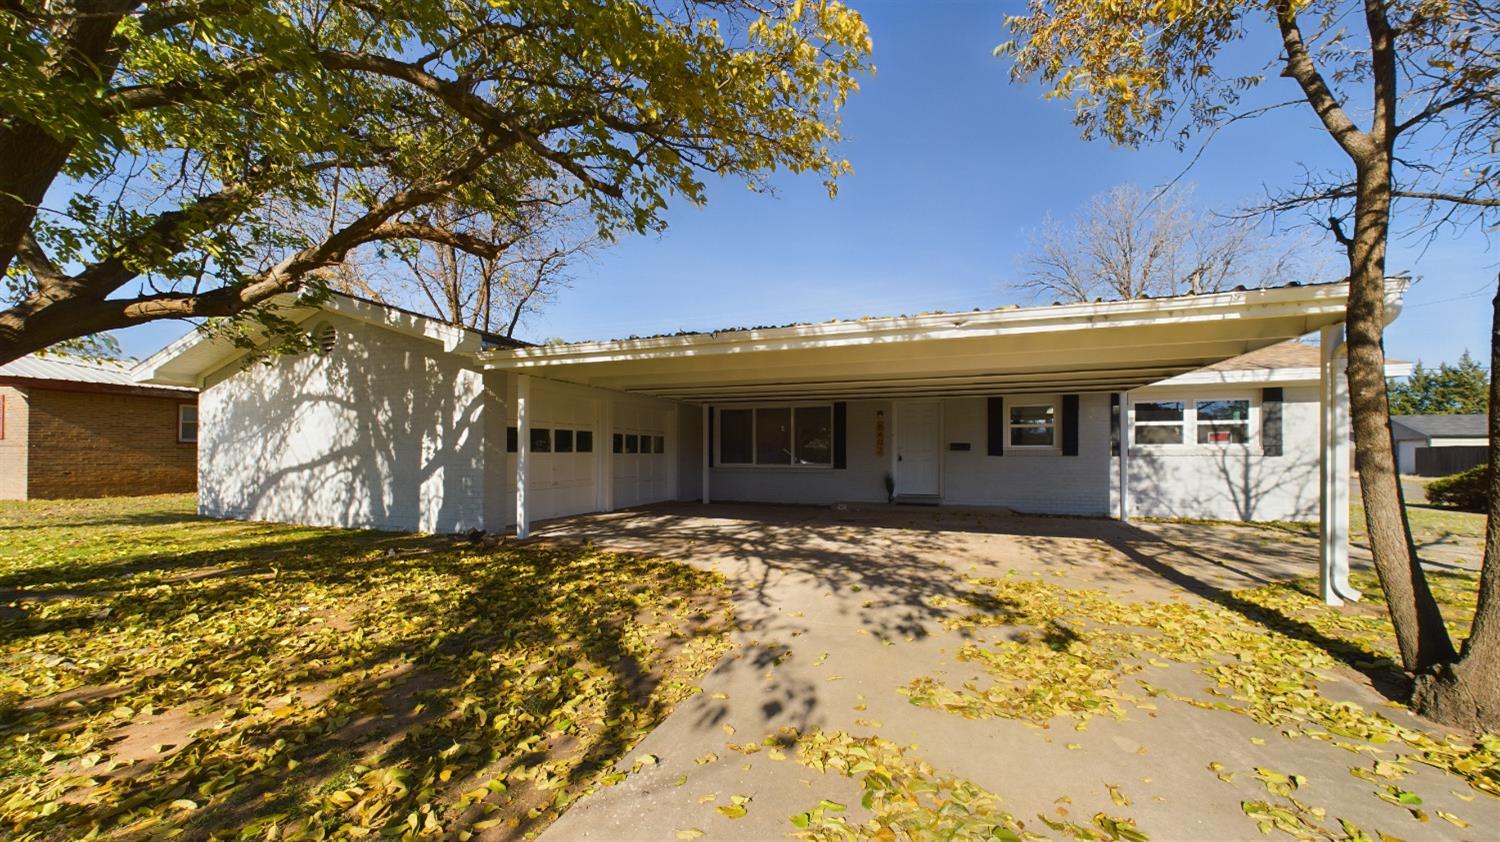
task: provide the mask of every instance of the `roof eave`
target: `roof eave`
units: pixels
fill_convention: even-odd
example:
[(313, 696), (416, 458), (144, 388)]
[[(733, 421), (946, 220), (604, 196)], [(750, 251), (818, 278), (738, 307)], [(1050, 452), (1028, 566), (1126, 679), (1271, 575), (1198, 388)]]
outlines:
[[(1267, 308), (1292, 305), (1312, 316), (1343, 311), (1349, 285), (1340, 283), (1281, 287), (1168, 298), (1001, 309), (909, 317), (889, 317), (727, 333), (705, 334), (483, 351), (476, 357), (486, 368), (516, 369), (567, 362), (592, 362), (674, 356), (686, 352), (695, 355), (773, 350), (799, 350), (915, 337), (948, 338), (1087, 328), (1105, 324), (1116, 327), (1167, 321), (1177, 318), (1206, 318), (1221, 310), (1228, 317), (1248, 306)], [(1387, 281), (1387, 296), (1399, 301), (1409, 282), (1402, 278)]]
[[(296, 307), (291, 296), (283, 296), (275, 303), (285, 308), (281, 315), (297, 323), (305, 322), (321, 311), (334, 313), (404, 335), (438, 343), (447, 354), (472, 355), (482, 350), (483, 339), (480, 333), (406, 311), (336, 293), (316, 307)], [(221, 337), (208, 336), (196, 329), (171, 343), (133, 368), (130, 375), (138, 382), (177, 386), (200, 387), (202, 378), (247, 353), (245, 349)], [(201, 358), (186, 366), (172, 364), (193, 357)]]

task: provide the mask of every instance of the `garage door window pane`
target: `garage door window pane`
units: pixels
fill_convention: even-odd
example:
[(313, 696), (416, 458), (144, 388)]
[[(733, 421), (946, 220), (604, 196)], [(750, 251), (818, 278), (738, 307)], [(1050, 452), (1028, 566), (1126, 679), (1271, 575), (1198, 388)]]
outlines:
[(590, 453), (593, 451), (592, 438), (592, 432), (587, 430), (581, 430), (576, 432), (576, 451), (582, 453)]
[(831, 463), (832, 438), (832, 407), (822, 407), (799, 407), (794, 410), (795, 452), (795, 463), (802, 465), (827, 465)]
[(722, 464), (750, 464), (753, 460), (753, 414), (751, 410), (743, 409), (726, 409), (719, 412), (719, 446), (720, 460)]
[(545, 453), (551, 451), (551, 430), (547, 428), (532, 428), (530, 431), (530, 451), (538, 453)]
[(615, 433), (613, 436), (613, 453), (618, 454), (622, 454), (624, 451), (624, 441), (623, 434), (619, 433)]
[(574, 432), (571, 430), (559, 429), (555, 431), (554, 440), (555, 452), (562, 453), (571, 453), (574, 449)]
[(755, 410), (755, 460), (757, 464), (772, 465), (786, 465), (792, 463), (791, 408), (764, 408)]
[(639, 452), (639, 438), (638, 434), (625, 434), (625, 450), (627, 454), (635, 454)]
[(652, 436), (653, 446), (653, 452), (656, 454), (664, 454), (665, 450), (664, 445), (664, 436)]

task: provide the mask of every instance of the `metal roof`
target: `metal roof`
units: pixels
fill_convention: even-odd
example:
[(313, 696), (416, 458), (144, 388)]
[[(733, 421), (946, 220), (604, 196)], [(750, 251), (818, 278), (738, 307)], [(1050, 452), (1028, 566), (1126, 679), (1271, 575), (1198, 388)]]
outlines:
[(1488, 438), (1488, 415), (1483, 413), (1477, 414), (1447, 415), (1392, 415), (1391, 419), (1394, 427), (1395, 439), (1465, 438)]
[[(141, 385), (132, 378), (133, 363), (110, 360), (91, 360), (53, 355), (44, 356), (32, 354), (0, 366), (0, 377), (8, 377), (76, 383), (97, 384), (135, 388)], [(179, 390), (192, 393), (192, 388)]]

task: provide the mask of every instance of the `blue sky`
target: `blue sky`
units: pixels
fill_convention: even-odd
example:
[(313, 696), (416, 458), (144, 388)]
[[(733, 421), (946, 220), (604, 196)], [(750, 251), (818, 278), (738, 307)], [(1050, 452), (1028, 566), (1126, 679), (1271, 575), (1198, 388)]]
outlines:
[[(1004, 35), (1002, 16), (1014, 3), (855, 1), (871, 28), (878, 74), (865, 80), (845, 112), (845, 155), (856, 169), (830, 201), (816, 177), (776, 178), (776, 195), (752, 194), (738, 183), (712, 183), (704, 208), (680, 202), (668, 212), (669, 229), (660, 236), (628, 238), (597, 254), (547, 310), (523, 326), (522, 339), (595, 339), (676, 331), (1025, 303), (1012, 288), (1028, 236), (1047, 213), (1068, 218), (1094, 194), (1123, 181), (1160, 185), (1181, 172), (1189, 156), (1166, 144), (1133, 151), (1080, 140), (1067, 104), (1042, 100), (1040, 87), (1011, 84), (1006, 61), (991, 54)], [(1489, 308), (1500, 253), (1474, 229), (1458, 238), (1446, 236), (1429, 245), (1394, 242), (1388, 268), (1417, 276), (1404, 313), (1387, 333), (1390, 356), (1432, 362), (1456, 359), (1465, 348), (1486, 357)], [(1189, 175), (1199, 205), (1229, 210), (1278, 186), (1292, 185), (1303, 165), (1341, 165), (1344, 159), (1305, 107), (1232, 127), (1218, 136)], [(185, 331), (179, 322), (135, 328), (120, 335), (126, 354), (143, 357)], [(1343, 258), (1329, 239), (1329, 271), (1338, 273)], [(1292, 95), (1291, 82), (1273, 77), (1267, 84)]]

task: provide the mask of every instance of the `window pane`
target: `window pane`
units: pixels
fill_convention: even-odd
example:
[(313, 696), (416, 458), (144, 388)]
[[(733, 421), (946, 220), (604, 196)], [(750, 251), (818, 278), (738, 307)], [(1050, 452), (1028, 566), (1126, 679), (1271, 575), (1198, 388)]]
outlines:
[(198, 426), (196, 422), (185, 423), (179, 424), (179, 441), (184, 442), (196, 442), (198, 438)]
[(1135, 444), (1181, 444), (1183, 440), (1183, 428), (1179, 425), (1144, 425), (1135, 427), (1134, 438)]
[(1010, 421), (1009, 443), (1014, 446), (1054, 446), (1054, 406), (1050, 405), (1022, 405), (1012, 406), (1009, 411)]
[(531, 452), (541, 453), (550, 452), (551, 432), (549, 428), (532, 428), (530, 431), (530, 448)]
[(593, 450), (592, 437), (592, 432), (587, 430), (581, 430), (576, 432), (576, 451), (582, 453), (591, 453)]
[(795, 460), (796, 464), (819, 465), (831, 464), (832, 432), (832, 407), (799, 407), (794, 410), (795, 418)]
[(1141, 422), (1161, 421), (1166, 422), (1180, 422), (1184, 420), (1184, 404), (1180, 401), (1158, 401), (1156, 402), (1139, 402), (1134, 404), (1135, 420)]
[(625, 452), (628, 454), (634, 454), (639, 452), (639, 438), (638, 434), (628, 433), (625, 436)]
[(755, 452), (757, 464), (778, 465), (791, 465), (791, 432), (790, 428), (791, 408), (764, 408), (755, 410)]
[(1198, 401), (1196, 405), (1199, 422), (1210, 421), (1249, 421), (1250, 400), (1209, 400), (1207, 401)]
[(510, 425), (507, 429), (507, 453), (516, 453), (518, 450), (518, 428)]
[(1201, 421), (1197, 426), (1197, 441), (1201, 444), (1248, 444), (1248, 423), (1244, 422), (1234, 423), (1206, 423)]
[(1054, 409), (1052, 405), (1042, 405), (1026, 406), (1011, 406), (1010, 413), (1010, 420), (1013, 425), (1026, 424), (1030, 425), (1039, 424), (1049, 424), (1053, 421)]
[(719, 450), (721, 462), (725, 464), (747, 464), (753, 462), (752, 437), (752, 410), (744, 409), (727, 409), (719, 412)]
[(557, 429), (554, 438), (555, 451), (561, 453), (568, 453), (573, 452), (574, 448), (573, 430)]
[(185, 423), (196, 424), (198, 419), (198, 408), (194, 405), (181, 405), (179, 411), (181, 420)]
[(1015, 446), (1050, 446), (1054, 445), (1053, 436), (1053, 427), (1049, 424), (1029, 424), (1017, 425), (1013, 424), (1010, 429), (1010, 443)]
[(613, 433), (613, 453), (619, 454), (624, 453), (623, 434), (619, 433)]
[(656, 454), (665, 454), (664, 440), (663, 436), (658, 435), (652, 437), (653, 445), (653, 452)]

